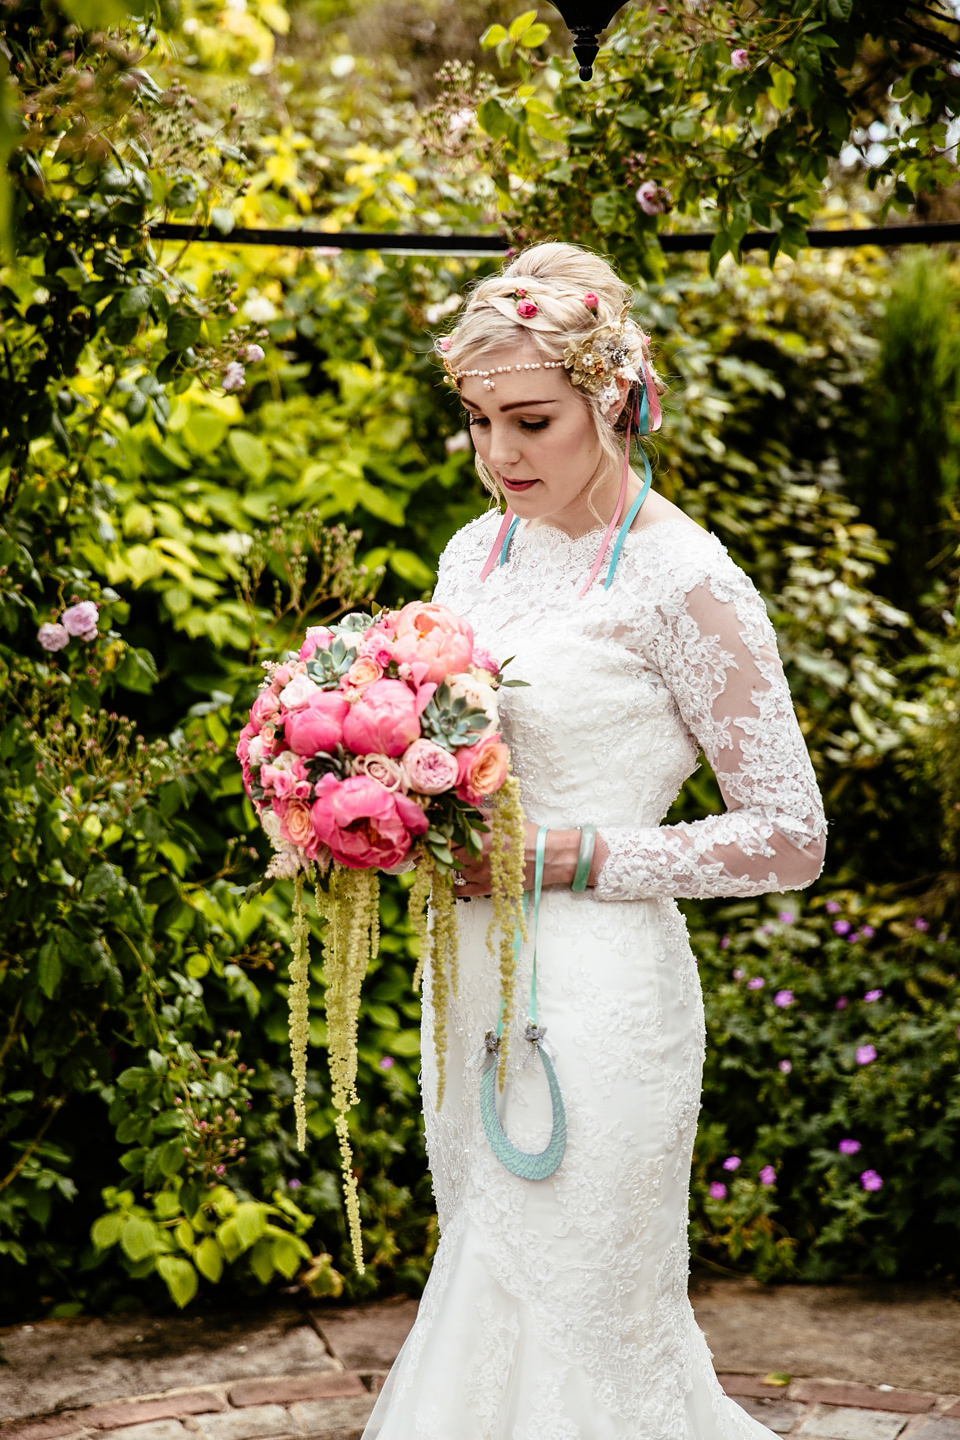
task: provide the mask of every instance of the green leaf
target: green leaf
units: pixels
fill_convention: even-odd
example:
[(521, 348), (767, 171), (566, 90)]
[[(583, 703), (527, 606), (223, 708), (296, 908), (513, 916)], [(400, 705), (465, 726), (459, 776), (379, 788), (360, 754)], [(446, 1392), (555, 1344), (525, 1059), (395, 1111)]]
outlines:
[(167, 343), (172, 351), (183, 351), (191, 347), (199, 339), (202, 326), (201, 318), (192, 313), (178, 312), (170, 316), (167, 325)]
[(158, 1158), (159, 1169), (165, 1177), (170, 1178), (182, 1168), (186, 1158), (183, 1143), (182, 1137), (178, 1135), (168, 1141), (161, 1147)]
[(832, 18), (845, 22), (849, 20), (852, 14), (853, 0), (827, 0), (827, 11)]
[(126, 5), (122, 0), (63, 0), (62, 8), (68, 17), (84, 31), (95, 31), (124, 25), (134, 7)]
[(489, 98), (481, 103), (477, 111), (478, 122), (483, 130), (494, 140), (504, 139), (509, 133), (512, 123), (511, 117), (499, 101), (494, 98)]
[(485, 50), (493, 48), (508, 37), (508, 32), (502, 24), (497, 23), (489, 26), (482, 34), (479, 42), (480, 48)]
[(229, 235), (235, 226), (235, 219), (231, 211), (225, 207), (212, 207), (210, 218), (211, 223), (222, 235)]
[(235, 1224), (244, 1249), (252, 1247), (263, 1234), (266, 1226), (265, 1206), (258, 1202), (252, 1201), (247, 1201), (239, 1204), (233, 1218)]
[(58, 945), (56, 939), (52, 937), (42, 945), (38, 958), (37, 973), (37, 979), (41, 989), (51, 1000), (60, 982), (61, 974), (61, 962)]
[(419, 1031), (411, 1029), (391, 1034), (385, 1038), (384, 1048), (394, 1055), (402, 1057), (412, 1057), (420, 1054), (421, 1044)]
[(121, 1237), (121, 1246), (130, 1259), (136, 1262), (156, 1253), (160, 1249), (158, 1228), (152, 1222), (146, 1219), (130, 1215), (124, 1221)]
[(198, 193), (196, 186), (192, 180), (186, 177), (180, 177), (174, 181), (167, 194), (167, 203), (171, 209), (187, 209), (197, 205)]
[(782, 112), (787, 110), (796, 87), (796, 80), (793, 74), (782, 67), (774, 65), (771, 68), (771, 77), (773, 82), (767, 91), (767, 96), (776, 109)]
[(436, 582), (436, 572), (412, 551), (396, 550), (388, 553), (388, 562), (392, 571), (408, 584), (423, 588), (433, 587)]
[(592, 203), (591, 212), (594, 221), (601, 230), (607, 231), (612, 228), (618, 218), (620, 207), (620, 197), (618, 192), (612, 191), (606, 191), (595, 196)]
[(117, 307), (117, 313), (125, 318), (129, 318), (142, 316), (150, 307), (152, 295), (151, 287), (138, 285), (126, 289), (121, 292)]
[(709, 254), (709, 269), (711, 276), (715, 276), (720, 262), (724, 255), (730, 250), (731, 240), (729, 233), (725, 230), (719, 230), (714, 237)]
[(508, 33), (511, 39), (518, 40), (529, 30), (536, 20), (537, 16), (536, 10), (531, 10), (521, 14), (511, 22)]
[(213, 1236), (208, 1235), (203, 1238), (197, 1246), (193, 1256), (197, 1268), (203, 1276), (213, 1283), (218, 1283), (223, 1273), (223, 1254), (216, 1240)]
[(549, 26), (539, 21), (526, 30), (520, 40), (521, 45), (525, 48), (532, 49), (541, 45), (549, 38), (550, 32)]
[(91, 1227), (91, 1241), (97, 1249), (106, 1249), (117, 1243), (120, 1238), (124, 1223), (124, 1216), (116, 1211), (98, 1217)]
[(259, 1281), (264, 1285), (268, 1284), (274, 1274), (273, 1255), (273, 1242), (269, 1239), (261, 1239), (250, 1253), (250, 1266)]
[(231, 430), (228, 437), (228, 447), (240, 468), (254, 480), (260, 481), (265, 478), (270, 468), (270, 455), (268, 449), (259, 438), (244, 430)]
[(130, 690), (141, 693), (150, 693), (159, 678), (156, 663), (150, 652), (142, 648), (127, 647), (122, 660), (116, 671), (116, 678), (121, 685)]
[(198, 1287), (197, 1271), (189, 1261), (177, 1256), (163, 1255), (157, 1262), (156, 1269), (167, 1285), (171, 1297), (180, 1309), (184, 1308), (196, 1295)]

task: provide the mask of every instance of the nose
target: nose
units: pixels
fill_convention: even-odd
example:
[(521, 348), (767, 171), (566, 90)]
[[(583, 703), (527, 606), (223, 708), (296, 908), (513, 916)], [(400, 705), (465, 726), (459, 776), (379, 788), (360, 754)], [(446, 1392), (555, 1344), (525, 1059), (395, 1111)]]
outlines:
[(519, 448), (513, 428), (494, 419), (491, 424), (489, 460), (492, 466), (501, 472), (508, 471), (519, 459)]

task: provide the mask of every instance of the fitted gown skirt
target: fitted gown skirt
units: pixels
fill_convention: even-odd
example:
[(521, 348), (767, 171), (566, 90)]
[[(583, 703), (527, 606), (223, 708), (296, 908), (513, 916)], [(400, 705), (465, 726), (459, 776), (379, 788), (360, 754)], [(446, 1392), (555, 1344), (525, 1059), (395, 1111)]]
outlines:
[[(704, 1041), (703, 1001), (683, 919), (672, 899), (598, 903), (592, 894), (549, 888), (542, 900), (538, 947), (538, 1014), (565, 1099), (568, 1133), (565, 1155), (553, 1177), (535, 1183), (513, 1176), (493, 1155), (483, 1129), (479, 1099), (484, 1035), (497, 1021), (499, 978), (485, 941), (493, 903), (485, 899), (458, 902), (461, 985), (449, 1008), (446, 1094), (437, 1112), (433, 1012), (428, 975), (424, 985), (422, 1086), (428, 1151), (442, 1235), (417, 1319), (374, 1407), (363, 1440), (699, 1440), (772, 1440), (772, 1434), (722, 1393), (687, 1297), (688, 1249), (686, 1234), (689, 1177), (700, 1095)], [(532, 946), (526, 944), (519, 965), (509, 1078), (497, 1104), (509, 1140), (528, 1152), (543, 1149), (551, 1135), (552, 1107), (542, 1063), (522, 1036), (529, 1008)]]

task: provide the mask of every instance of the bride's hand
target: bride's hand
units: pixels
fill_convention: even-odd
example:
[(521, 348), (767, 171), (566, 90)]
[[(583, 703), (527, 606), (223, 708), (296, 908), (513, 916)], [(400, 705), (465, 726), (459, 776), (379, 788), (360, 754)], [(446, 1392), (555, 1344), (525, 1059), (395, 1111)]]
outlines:
[[(492, 893), (490, 873), (490, 854), (492, 842), (492, 831), (489, 827), (481, 836), (482, 855), (479, 860), (472, 860), (463, 847), (453, 847), (458, 882), (461, 876), (465, 883), (456, 883), (455, 893), (458, 898), (472, 898), (476, 896), (488, 896)], [(525, 870), (524, 889), (533, 889), (536, 840), (538, 827), (528, 821), (525, 825)], [(487, 827), (492, 825), (491, 814), (487, 811), (482, 811)]]

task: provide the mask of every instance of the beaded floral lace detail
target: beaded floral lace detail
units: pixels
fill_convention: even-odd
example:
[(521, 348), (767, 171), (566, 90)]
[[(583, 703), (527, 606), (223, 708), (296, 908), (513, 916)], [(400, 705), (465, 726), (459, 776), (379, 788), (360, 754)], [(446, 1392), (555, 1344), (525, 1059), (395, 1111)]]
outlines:
[[(574, 542), (549, 527), (517, 527), (507, 564), (477, 581), (499, 523), (493, 513), (459, 531), (444, 553), (435, 598), (470, 619), (480, 643), (499, 656), (516, 656), (507, 675), (529, 685), (500, 691), (503, 728), (530, 821), (564, 828), (592, 821), (610, 849), (597, 887), (578, 895), (557, 886), (544, 890), (538, 945), (538, 1003), (568, 1111), (568, 1149), (555, 1175), (534, 1185), (511, 1174), (494, 1157), (481, 1126), (477, 1055), (496, 1016), (498, 977), (484, 943), (492, 904), (483, 899), (458, 904), (461, 991), (448, 1008), (448, 1092), (437, 1112), (431, 982), (424, 980), (422, 1083), (428, 1152), (442, 1236), (414, 1329), (376, 1407), (364, 1440), (676, 1440), (695, 1432), (723, 1440), (772, 1440), (769, 1433), (722, 1395), (688, 1301), (687, 1198), (706, 1040), (696, 965), (675, 896), (753, 894), (811, 883), (821, 863), (824, 822), (819, 794), (792, 706), (763, 601), (715, 538), (684, 520), (660, 521), (627, 536), (614, 584), (577, 598), (596, 551), (596, 533)], [(540, 1150), (551, 1132), (551, 1107), (541, 1065), (522, 1067), (524, 1012), (518, 1005), (510, 1074), (500, 1107), (504, 1129), (521, 1149)], [(661, 825), (684, 780), (695, 770), (700, 746), (715, 768), (729, 812), (685, 825)], [(529, 995), (531, 953), (523, 947), (516, 993)]]

